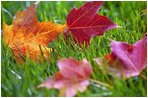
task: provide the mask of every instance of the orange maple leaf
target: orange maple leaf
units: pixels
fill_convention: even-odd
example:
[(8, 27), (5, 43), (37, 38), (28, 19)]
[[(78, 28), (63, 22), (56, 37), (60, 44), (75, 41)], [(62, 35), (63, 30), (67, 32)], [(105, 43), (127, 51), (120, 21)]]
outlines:
[(29, 54), (30, 58), (34, 60), (37, 58), (35, 57), (40, 58), (41, 56), (41, 51), (45, 58), (48, 57), (49, 52), (50, 54), (51, 49), (47, 47), (49, 43), (56, 39), (57, 38), (59, 34), (63, 32), (65, 28), (65, 25), (57, 24), (55, 24), (49, 21), (50, 22), (40, 22), (37, 20), (36, 11), (37, 3), (34, 3), (33, 5), (29, 7), (25, 10), (21, 12), (17, 12), (16, 15), (16, 16), (13, 21), (13, 24), (8, 26), (8, 25), (4, 23), (3, 26), (3, 37), (5, 42), (9, 47), (13, 49), (14, 54), (15, 58), (21, 57), (20, 56), (20, 54), (24, 56), (28, 56), (26, 55)]

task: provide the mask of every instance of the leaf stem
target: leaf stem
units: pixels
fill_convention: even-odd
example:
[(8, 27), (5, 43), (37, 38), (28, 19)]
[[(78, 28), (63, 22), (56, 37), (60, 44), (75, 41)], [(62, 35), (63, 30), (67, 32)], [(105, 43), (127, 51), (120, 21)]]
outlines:
[(64, 97), (66, 95), (64, 93), (66, 89), (64, 86), (60, 91), (59, 89), (59, 93), (58, 97)]
[(147, 77), (142, 74), (140, 74), (140, 78), (141, 77), (146, 80), (147, 80)]
[(100, 85), (104, 86), (108, 88), (114, 88), (108, 84), (102, 82), (97, 80), (91, 79), (88, 80), (90, 81)]

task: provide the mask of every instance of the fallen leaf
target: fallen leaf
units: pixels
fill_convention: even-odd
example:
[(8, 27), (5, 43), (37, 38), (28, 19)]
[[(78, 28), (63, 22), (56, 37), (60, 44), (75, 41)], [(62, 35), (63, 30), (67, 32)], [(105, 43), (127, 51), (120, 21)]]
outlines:
[(136, 42), (135, 44), (131, 45), (125, 42), (121, 42), (113, 41), (112, 40), (111, 47), (112, 52), (109, 54), (105, 56), (104, 57), (103, 59), (99, 58), (97, 58), (95, 59), (98, 64), (101, 65), (108, 65), (108, 68), (112, 75), (116, 74), (117, 77), (124, 76), (124, 78), (129, 78), (134, 76), (138, 76), (145, 67), (146, 69), (147, 63), (147, 36), (144, 36), (144, 38)]
[(88, 79), (90, 76), (92, 72), (92, 68), (89, 63), (86, 59), (81, 60), (83, 61), (78, 61), (72, 58), (68, 58), (70, 59), (63, 59), (58, 62), (58, 66), (60, 70), (60, 71), (55, 74), (57, 75), (52, 76), (44, 82), (37, 87), (38, 88), (45, 87), (49, 89), (54, 88), (60, 90), (61, 93), (62, 91), (62, 96), (71, 97), (76, 95), (77, 91), (84, 92), (89, 84), (89, 80)]
[(20, 55), (27, 56), (25, 55), (29, 54), (31, 59), (36, 59), (36, 57), (39, 58), (41, 57), (41, 53), (42, 51), (43, 55), (45, 58), (48, 57), (51, 50), (51, 49), (47, 47), (49, 43), (55, 40), (58, 36), (58, 35), (64, 31), (65, 25), (55, 24), (49, 21), (50, 22), (40, 22), (37, 20), (36, 11), (37, 3), (35, 3), (31, 6), (30, 6), (25, 10), (21, 12), (17, 12), (15, 17), (13, 21), (13, 24), (8, 26), (8, 25), (4, 23), (3, 26), (3, 38), (5, 42), (9, 47), (13, 49), (14, 54), (17, 60), (19, 59)]
[(84, 44), (85, 43), (86, 45), (90, 43), (90, 41), (91, 37), (95, 36), (99, 36), (103, 34), (106, 31), (110, 29), (118, 27), (118, 25), (113, 23), (113, 22), (106, 17), (101, 15), (97, 14), (99, 10), (103, 3), (103, 1), (91, 1), (86, 3), (81, 7), (79, 9), (73, 8), (69, 14), (68, 13), (67, 20), (67, 29), (64, 33), (67, 38), (67, 32), (71, 32), (73, 37), (75, 41), (76, 42), (80, 44)]

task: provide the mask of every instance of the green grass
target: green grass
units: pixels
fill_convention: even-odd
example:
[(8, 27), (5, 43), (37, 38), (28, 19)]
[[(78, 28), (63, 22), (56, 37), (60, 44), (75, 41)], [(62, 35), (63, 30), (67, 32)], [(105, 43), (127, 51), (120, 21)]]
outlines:
[[(105, 32), (103, 36), (91, 38), (91, 43), (89, 47), (80, 49), (78, 46), (73, 43), (72, 39), (69, 39), (69, 42), (67, 43), (64, 41), (62, 33), (57, 40), (48, 45), (55, 50), (51, 53), (51, 57), (46, 61), (38, 62), (40, 61), (33, 61), (27, 58), (25, 63), (23, 64), (16, 63), (13, 56), (12, 50), (5, 44), (3, 40), (1, 42), (1, 53), (2, 57), (1, 64), (1, 96), (58, 96), (58, 90), (52, 89), (49, 90), (45, 88), (37, 89), (36, 86), (47, 79), (50, 76), (54, 74), (58, 71), (57, 60), (63, 58), (73, 57), (80, 60), (86, 58), (91, 64), (93, 68), (93, 72), (91, 76), (92, 79), (100, 81), (111, 85), (113, 88), (111, 89), (103, 87), (99, 87), (93, 82), (84, 93), (79, 93), (75, 96), (147, 96), (147, 80), (139, 76), (131, 78), (127, 80), (122, 80), (111, 76), (103, 72), (93, 60), (92, 58), (101, 57), (106, 54), (110, 53), (110, 46), (111, 40), (124, 41), (128, 42), (132, 44), (141, 39), (143, 35), (147, 30), (146, 15), (140, 16), (140, 12), (145, 9), (146, 9), (147, 5), (146, 1), (137, 2), (133, 1), (134, 2), (125, 1), (127, 2), (105, 2), (99, 12), (99, 14), (104, 15), (108, 17), (117, 24), (121, 26), (121, 28), (118, 28)], [(67, 23), (66, 22), (66, 17), (72, 8), (73, 7), (79, 7), (85, 3), (77, 0), (77, 2), (40, 2), (37, 9), (37, 14), (39, 21), (51, 21), (63, 24)], [(2, 20), (1, 25), (4, 22), (8, 24), (12, 24), (13, 17), (17, 11), (23, 10), (29, 5), (34, 2), (6, 2), (2, 1)], [(146, 69), (140, 74), (146, 76), (147, 72)]]

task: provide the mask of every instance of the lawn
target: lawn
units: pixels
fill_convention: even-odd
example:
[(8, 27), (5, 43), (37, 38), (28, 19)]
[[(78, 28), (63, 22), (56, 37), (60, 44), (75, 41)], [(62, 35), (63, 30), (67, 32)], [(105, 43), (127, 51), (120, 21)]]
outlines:
[[(35, 88), (49, 77), (53, 75), (59, 70), (57, 66), (57, 61), (63, 58), (67, 58), (72, 57), (81, 60), (85, 58), (90, 62), (93, 69), (93, 72), (90, 78), (108, 84), (112, 86), (112, 88), (105, 87), (103, 86), (99, 86), (97, 83), (91, 82), (86, 91), (82, 93), (78, 92), (76, 96), (80, 97), (84, 96), (85, 97), (89, 96), (90, 97), (104, 96), (147, 96), (147, 79), (143, 77), (147, 77), (147, 70), (145, 69), (139, 76), (130, 78), (126, 80), (118, 79), (120, 78), (113, 77), (99, 68), (97, 64), (92, 58), (101, 57), (111, 52), (110, 47), (111, 40), (122, 41), (128, 42), (128, 43), (132, 44), (141, 39), (146, 32), (147, 28), (147, 19), (146, 15), (141, 15), (141, 13), (147, 6), (147, 1), (124, 1), (116, 2), (106, 1), (103, 5), (98, 13), (106, 16), (110, 18), (114, 22), (121, 26), (120, 28), (116, 28), (108, 31), (102, 36), (92, 37), (89, 47), (85, 48), (79, 48), (76, 44), (75, 45), (70, 37), (68, 44), (64, 39), (62, 33), (58, 38), (58, 39), (49, 44), (49, 47), (53, 48), (53, 50), (50, 55), (51, 55), (47, 61), (33, 61), (27, 57), (25, 63), (17, 63), (14, 58), (12, 50), (4, 43), (3, 38), (3, 33), (2, 31), (1, 50), (1, 96), (5, 97), (9, 96), (14, 97), (19, 96), (23, 97), (38, 96), (38, 97), (43, 96), (47, 97), (48, 96), (59, 96), (58, 90), (42, 88), (39, 89)], [(78, 8), (84, 4), (84, 1), (69, 1), (65, 2), (55, 1), (50, 2), (48, 1), (43, 1), (38, 4), (37, 10), (38, 21), (50, 21), (61, 24), (66, 24), (66, 17), (70, 11), (74, 7)], [(2, 26), (4, 22), (8, 24), (12, 24), (13, 17), (14, 17), (17, 11), (21, 11), (34, 2), (14, 1), (2, 1), (1, 13), (2, 19), (1, 24)]]

